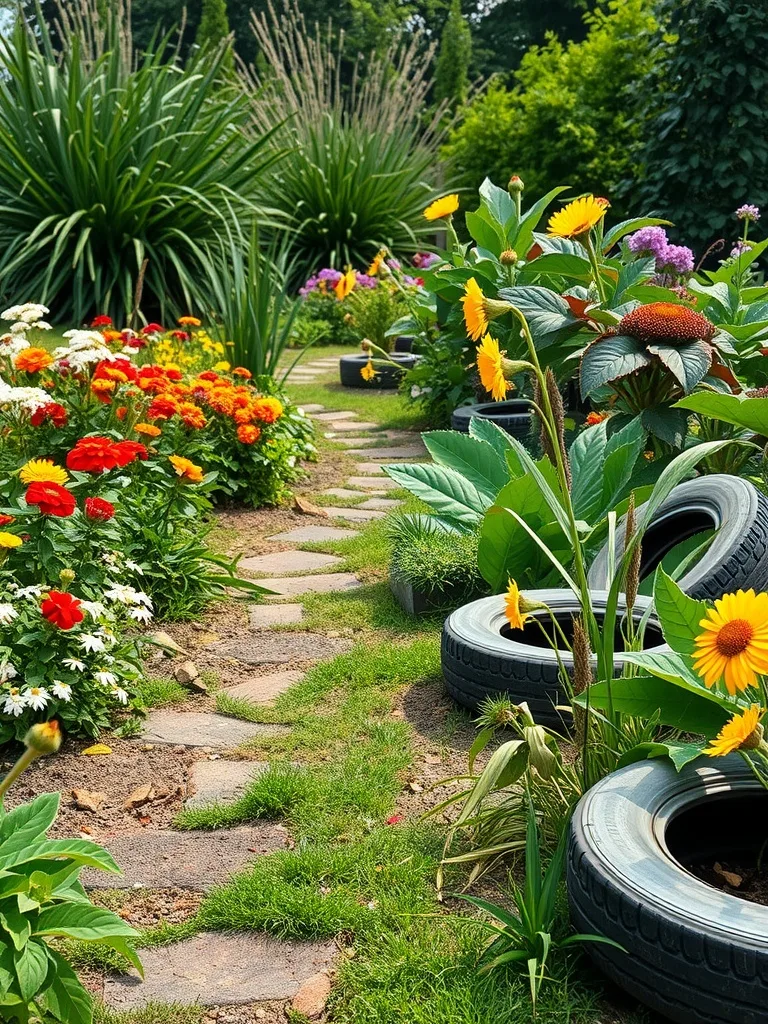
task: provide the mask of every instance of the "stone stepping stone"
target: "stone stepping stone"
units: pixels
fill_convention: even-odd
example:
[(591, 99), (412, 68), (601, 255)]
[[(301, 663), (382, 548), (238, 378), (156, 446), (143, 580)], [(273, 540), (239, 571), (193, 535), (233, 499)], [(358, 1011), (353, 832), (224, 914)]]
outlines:
[(337, 432), (349, 432), (358, 430), (365, 431), (379, 429), (379, 424), (375, 422), (363, 422), (355, 420), (338, 420), (333, 423), (334, 430)]
[(346, 483), (351, 486), (369, 490), (389, 491), (397, 489), (400, 489), (400, 485), (395, 481), (388, 477), (380, 478), (373, 478), (365, 476), (355, 476), (347, 479)]
[(383, 475), (384, 471), (380, 463), (376, 462), (363, 462), (358, 464), (354, 467), (356, 472), (362, 475)]
[[(357, 437), (334, 437), (335, 444), (336, 443), (350, 449), (357, 449), (362, 445), (374, 445), (378, 438), (371, 435)], [(359, 450), (350, 453), (353, 454), (360, 454)], [(368, 450), (362, 453), (368, 455)], [(327, 433), (325, 436), (329, 436)]]
[(213, 761), (203, 760), (194, 762), (191, 771), (190, 780), (194, 789), (193, 795), (187, 798), (184, 805), (185, 809), (204, 807), (219, 803), (232, 803), (240, 797), (254, 777), (269, 769), (269, 762), (239, 761), (231, 761), (219, 759)]
[(309, 415), (324, 410), (325, 406), (321, 404), (313, 403), (308, 403), (300, 406), (304, 413)]
[(353, 490), (341, 487), (334, 487), (321, 492), (322, 495), (346, 499), (359, 499), (363, 496), (359, 490)]
[(255, 704), (269, 704), (278, 696), (287, 690), (295, 683), (303, 678), (304, 672), (292, 670), (284, 670), (264, 675), (251, 677), (238, 684), (226, 688), (226, 693), (233, 697), (249, 701)]
[(414, 446), (403, 446), (401, 447), (382, 447), (366, 449), (351, 449), (349, 454), (354, 455), (362, 455), (369, 459), (374, 460), (390, 461), (393, 459), (423, 459), (427, 453), (425, 448)]
[[(354, 507), (342, 508), (326, 507), (328, 512), (332, 517), (346, 520), (352, 522), (361, 522), (383, 517), (384, 513), (368, 509), (361, 509), (359, 505)], [(266, 586), (268, 581), (260, 581)], [(270, 585), (269, 589), (273, 589)]]
[(100, 834), (96, 839), (109, 850), (122, 870), (122, 877), (93, 869), (86, 869), (81, 876), (84, 885), (91, 889), (178, 888), (205, 891), (224, 882), (227, 875), (240, 869), (258, 856), (285, 849), (286, 831), (278, 826), (260, 822), (250, 826), (241, 826), (227, 830), (182, 832), (178, 831), (145, 829), (140, 832), (111, 837)]
[(228, 642), (217, 645), (216, 653), (252, 665), (275, 664), (284, 664), (294, 661), (314, 661), (333, 657), (348, 650), (352, 645), (351, 640), (305, 632), (264, 632), (253, 638)]
[(328, 421), (340, 421), (353, 419), (359, 415), (355, 412), (350, 411), (330, 412), (325, 412), (317, 413), (312, 416), (313, 419), (323, 422)]
[(142, 742), (194, 747), (209, 747), (221, 749), (230, 749), (257, 737), (283, 735), (289, 730), (284, 726), (246, 722), (223, 715), (200, 712), (185, 713), (162, 708), (151, 711), (147, 717), (140, 738)]
[(249, 607), (250, 625), (250, 630), (259, 630), (268, 629), (276, 626), (293, 624), (301, 621), (303, 617), (303, 606), (299, 604), (291, 604), (263, 605), (254, 605)]
[(399, 507), (403, 505), (402, 501), (394, 499), (382, 497), (373, 497), (357, 505), (356, 508), (365, 509), (384, 510)]
[[(363, 584), (351, 573), (330, 573), (325, 575), (281, 577), (260, 579), (260, 584), (272, 591), (277, 596), (290, 596), (312, 592), (327, 592), (346, 591), (359, 588)], [(358, 518), (362, 519), (375, 514), (368, 512)], [(337, 510), (329, 509), (329, 514), (335, 514)], [(355, 510), (341, 510), (346, 512)]]
[(359, 535), (357, 531), (336, 527), (313, 525), (308, 525), (294, 528), (269, 537), (266, 540), (278, 542), (294, 542), (298, 543), (319, 542), (352, 538)]
[(239, 561), (238, 567), (253, 573), (273, 574), (306, 573), (325, 568), (339, 563), (343, 560), (334, 555), (312, 552), (293, 550), (280, 552), (244, 558)]

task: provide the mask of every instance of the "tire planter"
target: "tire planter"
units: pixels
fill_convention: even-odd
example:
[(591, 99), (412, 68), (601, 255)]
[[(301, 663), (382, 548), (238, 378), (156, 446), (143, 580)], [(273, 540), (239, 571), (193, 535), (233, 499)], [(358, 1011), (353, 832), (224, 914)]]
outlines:
[(373, 361), (377, 376), (367, 382), (361, 375), (361, 371), (368, 361), (368, 356), (364, 354), (349, 355), (340, 357), (340, 382), (344, 387), (364, 388), (377, 390), (382, 389), (394, 389), (398, 387), (404, 371), (413, 367), (417, 360), (416, 356), (409, 354), (400, 354), (392, 353), (389, 358), (398, 365), (394, 366), (389, 363)]
[(612, 774), (591, 788), (578, 805), (570, 823), (567, 881), (572, 920), (578, 932), (600, 934), (619, 942), (628, 953), (597, 943), (588, 946), (592, 959), (618, 986), (671, 1021), (681, 1024), (765, 1024), (768, 1019), (768, 908), (710, 886), (684, 868), (685, 858), (697, 853), (726, 857), (748, 836), (756, 856), (767, 832), (768, 795), (738, 755), (699, 767), (687, 766), (679, 775), (666, 760), (639, 762)]
[(402, 335), (395, 338), (393, 349), (393, 353), (411, 353), (416, 339), (414, 335)]
[[(648, 576), (676, 545), (706, 529), (717, 528), (717, 534), (703, 556), (678, 581), (682, 589), (695, 598), (713, 600), (730, 591), (753, 588), (759, 592), (768, 588), (768, 498), (746, 480), (726, 475), (708, 475), (680, 484), (661, 505), (643, 539), (642, 551), (641, 578)], [(596, 589), (607, 589), (610, 584), (608, 577), (608, 545), (597, 554), (588, 575), (590, 585)], [(624, 548), (626, 522), (623, 518), (617, 526), (616, 537), (617, 558)], [(645, 505), (637, 510), (641, 517)]]
[(531, 434), (531, 420), (530, 403), (522, 398), (508, 401), (484, 403), (462, 406), (455, 409), (452, 415), (451, 425), (453, 429), (465, 433), (469, 432), (470, 421), (473, 416), (491, 420), (508, 433), (522, 442), (528, 439)]
[[(568, 698), (561, 679), (556, 654), (546, 643), (543, 633), (537, 623), (531, 623), (523, 630), (510, 630), (505, 614), (505, 595), (495, 595), (469, 603), (451, 613), (444, 622), (441, 643), (441, 662), (447, 692), (458, 704), (475, 711), (484, 699), (508, 695), (516, 704), (526, 700), (537, 723), (557, 729), (570, 725), (570, 714), (556, 710), (559, 705), (567, 704)], [(579, 604), (569, 589), (526, 590), (526, 596), (549, 605), (567, 636), (572, 615), (579, 612)], [(646, 649), (667, 650), (657, 622), (651, 618), (646, 631)], [(599, 621), (608, 599), (605, 591), (592, 594), (594, 608)], [(649, 598), (638, 598), (633, 614), (638, 622), (651, 602)], [(560, 657), (566, 669), (572, 670), (573, 660), (569, 651), (560, 651)], [(622, 657), (618, 653), (614, 661), (616, 674), (622, 671)], [(549, 615), (540, 611), (532, 613), (543, 622), (549, 622)]]

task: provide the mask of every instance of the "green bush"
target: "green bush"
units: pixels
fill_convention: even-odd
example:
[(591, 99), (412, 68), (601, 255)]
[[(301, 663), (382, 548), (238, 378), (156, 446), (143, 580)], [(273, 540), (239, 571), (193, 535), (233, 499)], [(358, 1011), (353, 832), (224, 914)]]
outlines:
[(140, 269), (147, 260), (143, 299), (152, 310), (176, 305), (190, 307), (198, 267), (193, 246), (216, 237), (226, 218), (247, 217), (261, 172), (278, 155), (275, 149), (266, 150), (264, 134), (244, 136), (250, 105), (238, 89), (219, 86), (225, 53), (200, 51), (184, 66), (164, 58), (162, 41), (134, 66), (123, 24), (113, 15), (100, 45), (80, 23), (64, 27), (61, 54), (55, 52), (49, 30), (37, 34), (19, 18), (12, 35), (0, 44), (5, 73), (0, 81), (0, 239), (2, 291), (7, 301), (28, 295), (53, 307), (57, 316), (82, 322), (89, 314), (110, 312), (118, 320), (130, 313)]
[(437, 597), (443, 592), (450, 591), (453, 603), (471, 600), (487, 590), (477, 565), (478, 538), (475, 533), (459, 534), (445, 530), (429, 516), (399, 517), (393, 520), (389, 530), (393, 545), (390, 572), (395, 579), (408, 583), (417, 591)]
[(347, 298), (352, 318), (351, 325), (356, 334), (358, 340), (368, 339), (380, 348), (389, 349), (392, 339), (387, 337), (387, 333), (396, 321), (407, 313), (407, 307), (401, 294), (384, 283), (380, 283), (373, 289), (363, 288), (357, 289)]
[(607, 13), (600, 11), (585, 16), (590, 31), (583, 42), (563, 44), (552, 35), (544, 46), (530, 48), (515, 74), (511, 91), (497, 81), (469, 107), (463, 123), (452, 132), (443, 152), (453, 171), (466, 186), (476, 189), (486, 176), (505, 183), (513, 172), (521, 175), (530, 194), (542, 194), (566, 180), (577, 192), (588, 191), (614, 198), (623, 180), (631, 175), (642, 125), (631, 118), (639, 98), (638, 80), (651, 69), (654, 59), (652, 35), (655, 24), (649, 0), (611, 0)]

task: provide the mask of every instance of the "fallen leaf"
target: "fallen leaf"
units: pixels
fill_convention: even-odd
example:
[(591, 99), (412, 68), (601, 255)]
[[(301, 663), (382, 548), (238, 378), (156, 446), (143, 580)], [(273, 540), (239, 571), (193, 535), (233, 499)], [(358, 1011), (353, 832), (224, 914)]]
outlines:
[(96, 743), (81, 751), (81, 755), (92, 756), (108, 755), (112, 754), (112, 748), (102, 743)]
[(408, 782), (407, 788), (410, 792), (415, 793), (421, 793), (423, 790), (423, 786), (416, 782)]

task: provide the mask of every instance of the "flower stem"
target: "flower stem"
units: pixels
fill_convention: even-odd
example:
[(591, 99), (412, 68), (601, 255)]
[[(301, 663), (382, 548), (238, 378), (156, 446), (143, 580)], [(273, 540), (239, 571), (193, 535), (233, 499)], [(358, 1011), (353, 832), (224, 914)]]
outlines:
[(588, 232), (584, 238), (583, 243), (588, 253), (593, 275), (594, 282), (600, 299), (600, 305), (606, 306), (606, 297), (605, 288), (599, 270), (599, 265), (591, 236)]

